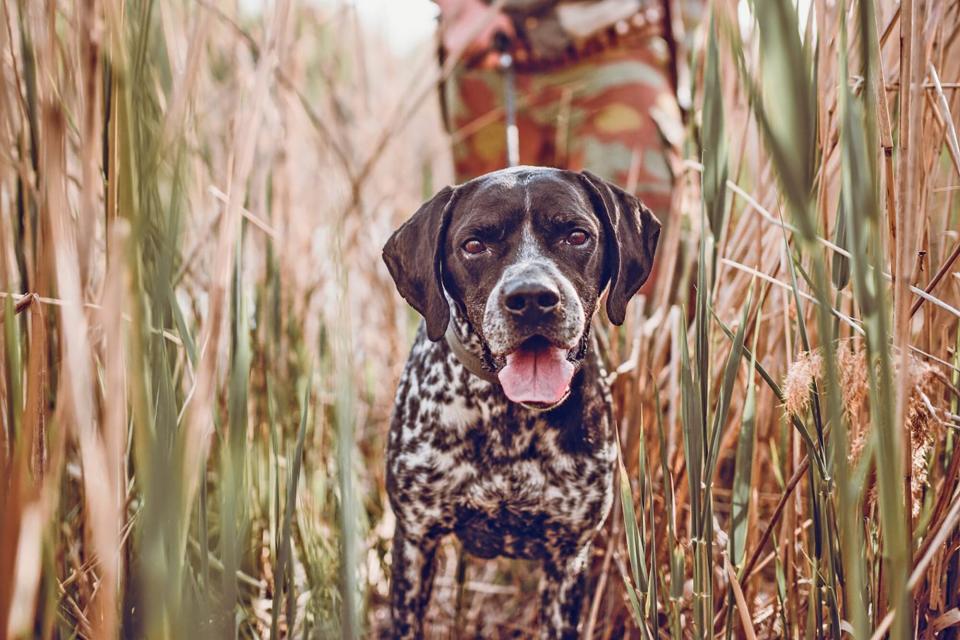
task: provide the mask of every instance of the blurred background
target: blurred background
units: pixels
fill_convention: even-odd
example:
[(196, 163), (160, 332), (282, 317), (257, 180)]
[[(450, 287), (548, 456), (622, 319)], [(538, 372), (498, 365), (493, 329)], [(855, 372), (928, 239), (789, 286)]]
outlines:
[[(379, 637), (390, 629), (386, 603), (394, 522), (383, 487), (385, 439), (396, 383), (420, 318), (397, 295), (379, 253), (390, 233), (441, 187), (507, 163), (505, 75), (490, 52), (497, 30), (506, 31), (513, 63), (521, 162), (594, 169), (640, 195), (665, 223), (654, 280), (633, 303), (622, 328), (595, 320), (614, 390), (622, 455), (617, 502), (594, 547), (582, 637), (957, 638), (960, 627), (960, 359), (960, 248), (960, 3), (946, 0), (662, 0), (595, 2), (372, 0), (1, 0), (0, 57), (0, 636), (13, 638), (208, 637)], [(465, 559), (452, 539), (444, 545), (427, 623), (427, 637), (532, 637), (538, 632), (537, 566), (519, 561)]]

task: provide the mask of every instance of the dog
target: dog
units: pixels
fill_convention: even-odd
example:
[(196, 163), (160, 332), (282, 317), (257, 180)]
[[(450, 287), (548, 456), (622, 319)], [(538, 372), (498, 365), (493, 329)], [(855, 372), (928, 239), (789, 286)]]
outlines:
[(632, 195), (591, 173), (523, 166), (490, 173), (439, 192), (388, 238), (382, 256), (401, 296), (424, 317), (399, 382), (387, 443), (387, 492), (396, 519), (390, 593), (393, 638), (420, 638), (432, 586), (436, 550), (443, 535), (456, 534), (467, 552), (486, 559), (501, 556), (542, 560), (540, 638), (576, 638), (591, 544), (611, 509), (616, 448), (611, 396), (590, 325), (604, 290), (609, 321), (622, 325), (628, 303), (650, 274), (660, 231), (658, 219)]

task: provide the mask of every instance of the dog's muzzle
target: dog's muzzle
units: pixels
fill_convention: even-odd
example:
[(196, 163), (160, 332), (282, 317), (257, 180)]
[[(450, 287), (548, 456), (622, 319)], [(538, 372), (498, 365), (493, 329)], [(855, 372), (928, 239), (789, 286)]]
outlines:
[(572, 359), (572, 351), (577, 345), (583, 330), (585, 319), (582, 305), (572, 283), (548, 260), (537, 260), (508, 266), (489, 298), (484, 312), (484, 335), (492, 354), (501, 366), (498, 375), (502, 387), (510, 400), (537, 408), (555, 406), (566, 398), (576, 366)]

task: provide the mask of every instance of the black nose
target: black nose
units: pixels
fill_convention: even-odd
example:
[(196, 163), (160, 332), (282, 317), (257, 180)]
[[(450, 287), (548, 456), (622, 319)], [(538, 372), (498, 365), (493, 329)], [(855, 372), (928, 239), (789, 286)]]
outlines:
[(551, 284), (544, 282), (520, 282), (513, 284), (509, 284), (504, 288), (503, 299), (503, 305), (508, 313), (518, 316), (523, 316), (528, 319), (535, 319), (554, 311), (560, 303), (559, 291)]

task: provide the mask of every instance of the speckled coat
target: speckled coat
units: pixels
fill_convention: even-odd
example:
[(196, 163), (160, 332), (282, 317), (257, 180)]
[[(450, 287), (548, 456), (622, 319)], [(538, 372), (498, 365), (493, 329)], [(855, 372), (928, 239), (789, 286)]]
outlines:
[[(608, 285), (607, 316), (616, 324), (623, 322), (626, 305), (649, 275), (659, 233), (658, 221), (632, 196), (592, 175), (529, 166), (487, 175), (455, 188), (442, 190), (391, 237), (383, 254), (400, 292), (424, 317), (399, 384), (387, 448), (387, 491), (396, 518), (391, 581), (392, 637), (422, 638), (424, 614), (431, 595), (436, 548), (444, 534), (455, 534), (470, 554), (486, 558), (504, 556), (542, 561), (540, 637), (576, 639), (591, 541), (608, 516), (612, 500), (616, 449), (610, 393), (590, 328), (601, 291)], [(496, 377), (506, 354), (531, 335), (551, 336), (576, 366), (566, 395), (554, 405), (535, 407), (509, 400)], [(560, 302), (550, 320), (530, 327), (490, 312), (502, 309), (501, 289), (505, 280), (534, 268), (558, 284)], [(487, 239), (488, 253), (459, 251), (476, 236)], [(578, 235), (576, 246), (564, 242), (572, 228)]]
[[(611, 504), (615, 448), (610, 399), (602, 366), (593, 347), (589, 350), (566, 401), (551, 411), (537, 412), (508, 401), (500, 388), (470, 373), (451, 350), (446, 341), (430, 342), (421, 326), (400, 382), (388, 443), (388, 491), (397, 520), (392, 588), (394, 598), (404, 602), (405, 619), (393, 621), (396, 638), (418, 636), (429, 595), (434, 551), (442, 535), (455, 532), (468, 552), (484, 558), (502, 556), (542, 560), (546, 577), (542, 589), (542, 637), (574, 637), (582, 599), (583, 576), (593, 536), (607, 517)], [(480, 356), (479, 342), (462, 319), (455, 323), (465, 346)]]

